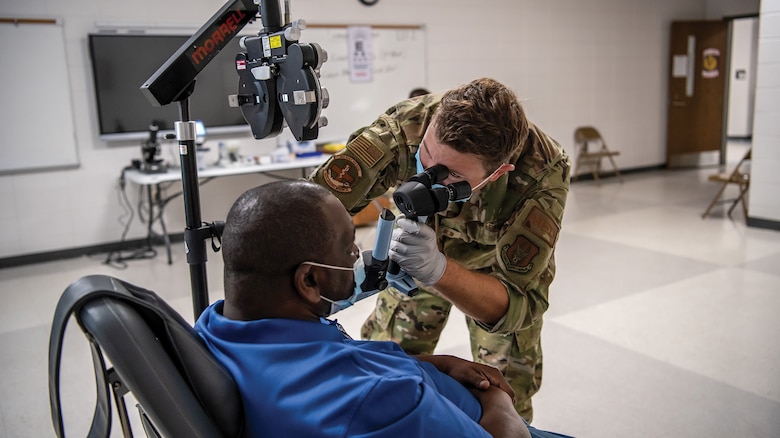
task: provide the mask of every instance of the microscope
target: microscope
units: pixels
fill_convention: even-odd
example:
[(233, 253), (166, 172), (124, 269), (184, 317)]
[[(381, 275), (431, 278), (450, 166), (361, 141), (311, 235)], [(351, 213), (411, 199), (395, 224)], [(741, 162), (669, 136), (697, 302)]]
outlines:
[(158, 132), (160, 128), (157, 122), (153, 121), (148, 127), (149, 137), (141, 142), (141, 159), (132, 159), (132, 166), (142, 172), (147, 174), (164, 173), (167, 171), (167, 167), (162, 159), (156, 158), (160, 153), (160, 145), (158, 139)]

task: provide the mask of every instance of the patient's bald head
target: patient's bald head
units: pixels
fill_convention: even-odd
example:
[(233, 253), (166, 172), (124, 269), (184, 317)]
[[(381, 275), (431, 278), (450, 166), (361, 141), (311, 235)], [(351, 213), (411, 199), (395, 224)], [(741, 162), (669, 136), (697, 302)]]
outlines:
[(332, 197), (330, 192), (318, 185), (302, 181), (281, 181), (267, 184), (248, 190), (237, 199), (228, 213), (222, 238), (224, 263), (226, 272), (251, 273), (271, 276), (286, 273), (302, 262), (322, 253), (327, 248), (332, 245), (330, 234), (325, 231), (330, 227), (322, 210), (322, 206), (327, 197)]
[(316, 313), (317, 309), (311, 306), (320, 302), (319, 288), (333, 286), (330, 282), (335, 273), (324, 271), (320, 279), (305, 277), (307, 265), (302, 265), (304, 261), (349, 266), (355, 261), (348, 254), (354, 244), (354, 227), (347, 211), (336, 197), (323, 187), (306, 181), (279, 181), (256, 187), (245, 192), (235, 201), (228, 214), (222, 236), (222, 246), (224, 265), (225, 315), (240, 319), (257, 319), (263, 317), (288, 317), (299, 312), (307, 314)]

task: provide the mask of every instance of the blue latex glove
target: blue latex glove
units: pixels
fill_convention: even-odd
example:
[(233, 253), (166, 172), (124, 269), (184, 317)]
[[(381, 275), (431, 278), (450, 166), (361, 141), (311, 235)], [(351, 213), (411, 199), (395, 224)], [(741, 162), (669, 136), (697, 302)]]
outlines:
[(429, 286), (437, 283), (444, 274), (447, 262), (445, 256), (438, 250), (435, 231), (427, 225), (402, 217), (397, 220), (398, 228), (394, 229), (390, 245), (389, 258), (399, 264), (401, 269), (425, 285)]

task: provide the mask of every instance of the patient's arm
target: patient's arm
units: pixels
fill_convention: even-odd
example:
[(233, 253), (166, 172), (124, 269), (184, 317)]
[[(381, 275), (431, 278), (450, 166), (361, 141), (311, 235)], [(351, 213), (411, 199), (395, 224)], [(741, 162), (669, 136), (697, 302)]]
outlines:
[(471, 391), (481, 404), (483, 412), (479, 424), (489, 433), (494, 437), (530, 438), (531, 436), (522, 419), (516, 411), (510, 398), (506, 393), (495, 386), (490, 386), (485, 390), (471, 389)]
[(506, 380), (497, 369), (488, 365), (476, 363), (453, 356), (447, 355), (418, 355), (418, 359), (432, 364), (440, 371), (448, 375), (466, 387), (484, 390), (492, 386), (497, 387), (506, 393), (513, 401), (515, 396), (514, 392)]

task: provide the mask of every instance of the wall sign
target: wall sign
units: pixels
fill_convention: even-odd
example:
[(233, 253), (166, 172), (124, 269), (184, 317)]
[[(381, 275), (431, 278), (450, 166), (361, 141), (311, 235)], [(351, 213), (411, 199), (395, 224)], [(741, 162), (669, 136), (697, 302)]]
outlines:
[(719, 76), (719, 63), (720, 51), (715, 48), (708, 48), (703, 50), (702, 57), (702, 78), (715, 78)]
[(350, 78), (352, 82), (371, 82), (374, 56), (372, 45), (372, 31), (371, 27), (365, 26), (353, 26), (348, 28), (349, 60)]

